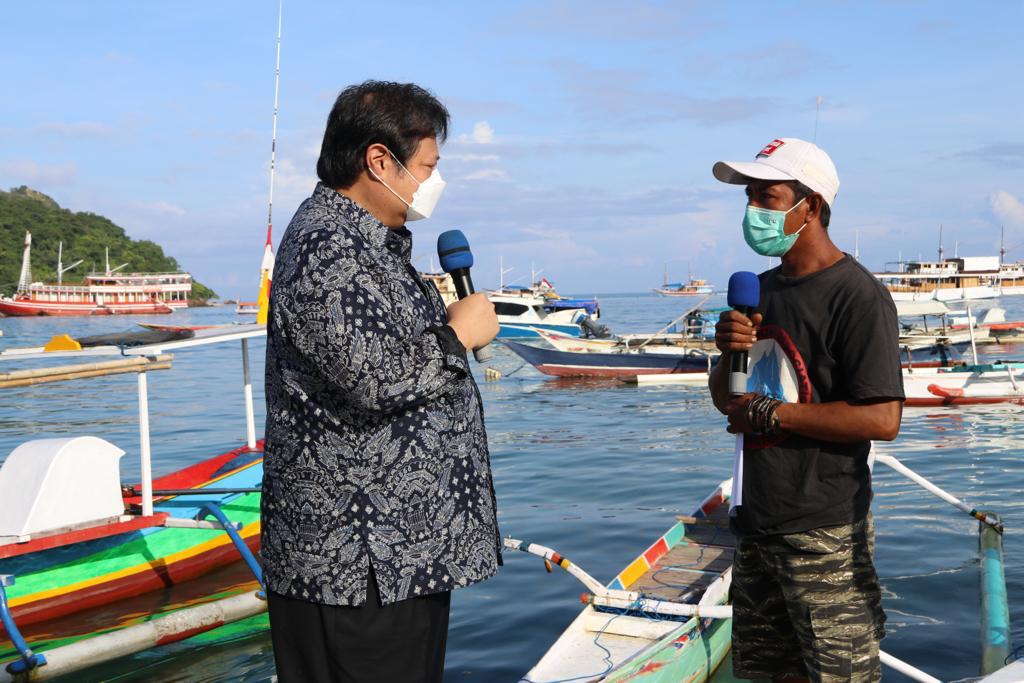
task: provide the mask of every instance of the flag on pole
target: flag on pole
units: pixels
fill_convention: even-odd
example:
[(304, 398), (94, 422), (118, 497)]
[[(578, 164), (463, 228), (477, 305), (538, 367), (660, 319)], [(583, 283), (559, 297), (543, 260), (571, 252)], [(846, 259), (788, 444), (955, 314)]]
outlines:
[(272, 236), (271, 238), (272, 227), (268, 225), (267, 239), (261, 267), (260, 289), (258, 299), (258, 303), (257, 324), (267, 324), (272, 276), (275, 260), (272, 245)]

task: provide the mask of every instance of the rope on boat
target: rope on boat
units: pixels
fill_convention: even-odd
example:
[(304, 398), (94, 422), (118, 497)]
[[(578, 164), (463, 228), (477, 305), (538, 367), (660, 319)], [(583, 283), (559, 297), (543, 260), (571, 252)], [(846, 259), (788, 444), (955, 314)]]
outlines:
[(532, 554), (554, 563), (576, 578), (590, 590), (591, 595), (582, 597), (585, 602), (592, 605), (617, 609), (637, 610), (642, 612), (670, 616), (696, 617), (718, 619), (732, 619), (732, 605), (705, 605), (670, 602), (645, 598), (640, 592), (612, 589), (608, 589), (593, 577), (562, 555), (547, 547), (511, 538), (504, 538), (503, 543), (505, 548)]
[(939, 487), (906, 466), (893, 456), (876, 452), (874, 456), (875, 461), (886, 465), (909, 479), (937, 497), (945, 501), (1002, 534), (1004, 530), (1004, 525), (997, 517), (979, 511)]

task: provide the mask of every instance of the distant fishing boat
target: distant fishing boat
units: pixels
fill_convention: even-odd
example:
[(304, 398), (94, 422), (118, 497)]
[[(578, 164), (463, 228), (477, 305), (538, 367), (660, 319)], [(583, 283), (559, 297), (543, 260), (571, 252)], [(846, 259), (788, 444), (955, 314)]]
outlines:
[(536, 270), (531, 263), (531, 273), (529, 286), (504, 283), (504, 277), (513, 268), (504, 268), (502, 256), (499, 261), (499, 269), (500, 281), (499, 288), (488, 295), (511, 297), (539, 298), (543, 300), (543, 308), (546, 313), (553, 313), (566, 310), (583, 309), (591, 319), (596, 320), (601, 317), (600, 302), (596, 297), (590, 298), (575, 298), (562, 296), (555, 289), (554, 284), (545, 277), (541, 277), (542, 270)]
[(665, 283), (662, 288), (653, 289), (655, 292), (662, 296), (675, 297), (704, 295), (713, 293), (713, 286), (701, 279), (692, 278), (685, 283)]
[(71, 285), (63, 284), (63, 274), (81, 262), (64, 267), (62, 263), (62, 243), (59, 248), (56, 283), (33, 282), (31, 271), (31, 233), (26, 231), (21, 271), (15, 296), (0, 298), (0, 314), (7, 316), (70, 316), (168, 314), (177, 309), (187, 307), (192, 288), (192, 279), (189, 273), (119, 273), (128, 263), (111, 269), (108, 254), (105, 272), (85, 275), (85, 284)]
[(545, 300), (539, 297), (529, 296), (512, 296), (489, 293), (488, 298), (493, 303), (500, 327), (498, 337), (502, 339), (515, 338), (536, 337), (539, 330), (546, 330), (579, 337), (583, 334), (582, 323), (589, 318), (584, 309), (569, 309), (550, 312), (545, 309)]
[(685, 353), (663, 353), (640, 350), (609, 352), (580, 352), (562, 351), (509, 341), (505, 341), (506, 346), (542, 373), (562, 377), (629, 377), (639, 375), (681, 373), (707, 373), (718, 357), (692, 349)]
[(712, 285), (701, 279), (694, 278), (689, 275), (686, 283), (676, 282), (668, 283), (667, 266), (666, 267), (662, 287), (652, 290), (662, 296), (673, 297), (707, 295), (712, 294), (714, 290)]

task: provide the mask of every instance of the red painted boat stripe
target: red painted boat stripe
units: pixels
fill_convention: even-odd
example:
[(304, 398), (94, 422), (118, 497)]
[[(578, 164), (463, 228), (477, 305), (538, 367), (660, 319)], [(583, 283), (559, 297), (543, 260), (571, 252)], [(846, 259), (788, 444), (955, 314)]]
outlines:
[(660, 538), (655, 544), (644, 553), (644, 557), (650, 565), (654, 565), (668, 550), (667, 544), (664, 538)]
[(155, 644), (158, 646), (180, 641), (201, 633), (207, 632), (224, 624), (224, 620), (219, 620), (177, 633), (173, 633), (157, 639)]
[(122, 522), (116, 522), (35, 539), (22, 543), (14, 543), (0, 546), (0, 559), (33, 553), (61, 546), (117, 535), (150, 527), (161, 526), (170, 513), (166, 512), (157, 512), (149, 517), (138, 517)]

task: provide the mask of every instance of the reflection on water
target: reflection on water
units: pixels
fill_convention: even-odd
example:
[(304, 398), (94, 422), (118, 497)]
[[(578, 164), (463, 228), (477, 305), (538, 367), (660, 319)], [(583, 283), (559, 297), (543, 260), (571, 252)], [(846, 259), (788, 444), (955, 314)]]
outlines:
[[(543, 377), (497, 343), (493, 364), (505, 377), (493, 383), (479, 379), (485, 404), (502, 533), (552, 546), (598, 578), (607, 581), (673, 523), (675, 514), (688, 512), (731, 471), (732, 440), (702, 387), (635, 387), (612, 380), (584, 381)], [(979, 663), (977, 523), (881, 465), (875, 469), (876, 559), (890, 619), (884, 649), (943, 679), (975, 675)], [(1015, 642), (1024, 645), (1024, 501), (1024, 465), (1018, 451), (1024, 417), (1018, 405), (906, 409), (900, 439), (884, 447), (918, 472), (974, 506), (999, 512), (1006, 522), (1006, 566)], [(454, 681), (516, 681), (578, 613), (580, 586), (562, 571), (547, 575), (540, 560), (516, 552), (495, 579), (455, 593), (449, 641), (447, 678)], [(220, 349), (177, 353), (172, 370), (150, 375), (155, 472), (162, 473), (238, 445), (244, 440), (240, 356), (236, 345)], [(92, 433), (109, 439), (129, 452), (123, 459), (126, 481), (138, 475), (134, 376), (117, 376), (98, 380), (5, 391), (0, 410), (0, 459), (29, 434)], [(99, 673), (122, 680), (191, 681), (268, 680), (274, 670), (266, 633), (190, 649), (184, 643), (133, 658)], [(652, 331), (680, 313), (686, 304), (652, 296), (602, 297), (605, 320), (617, 331)], [(127, 320), (4, 320), (1, 344), (34, 343), (62, 330), (90, 334), (128, 327)], [(234, 318), (226, 308), (175, 313), (174, 319), (208, 322)], [(257, 406), (262, 405), (262, 342), (252, 345)], [(1018, 353), (1011, 347), (987, 347), (986, 358), (1010, 358)], [(1024, 318), (1024, 303), (1008, 299), (1008, 319)], [(886, 680), (906, 680), (887, 671)]]

